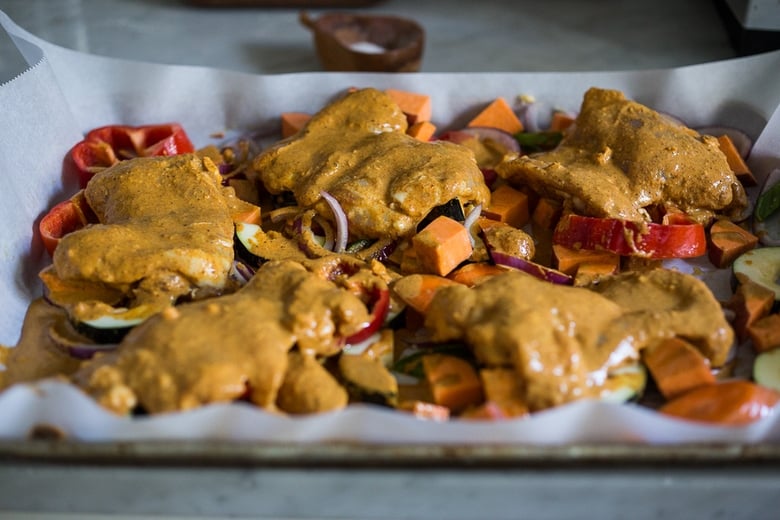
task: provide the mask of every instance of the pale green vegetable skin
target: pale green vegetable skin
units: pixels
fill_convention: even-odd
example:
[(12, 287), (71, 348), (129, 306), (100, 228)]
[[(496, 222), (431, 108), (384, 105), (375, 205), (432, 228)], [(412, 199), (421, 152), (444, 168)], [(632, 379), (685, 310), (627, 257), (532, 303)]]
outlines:
[(747, 278), (756, 283), (774, 292), (775, 294), (775, 300), (780, 300), (780, 247), (764, 247), (751, 250), (743, 254), (736, 259), (733, 264), (733, 270), (738, 279)]
[(758, 354), (754, 362), (753, 375), (755, 382), (761, 385), (775, 390), (780, 391), (780, 348)]

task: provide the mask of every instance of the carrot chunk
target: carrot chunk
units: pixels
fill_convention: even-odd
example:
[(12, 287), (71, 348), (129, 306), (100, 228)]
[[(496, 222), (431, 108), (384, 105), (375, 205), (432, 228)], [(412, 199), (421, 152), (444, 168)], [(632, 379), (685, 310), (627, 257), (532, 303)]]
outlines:
[(533, 211), (532, 218), (533, 223), (543, 229), (554, 229), (562, 213), (562, 204), (558, 201), (544, 197), (541, 197), (538, 201)]
[(772, 409), (780, 399), (780, 393), (746, 380), (725, 380), (712, 384), (700, 386), (681, 395), (663, 405), (658, 409), (661, 413), (689, 420), (724, 425), (744, 425), (760, 419), (770, 414)]
[(445, 216), (439, 216), (412, 238), (412, 243), (419, 264), (425, 272), (437, 274), (444, 276), (449, 273), (462, 262), (469, 258), (473, 250), (468, 230), (460, 223)]
[(672, 399), (690, 390), (702, 385), (715, 383), (715, 377), (711, 371), (709, 361), (693, 345), (679, 338), (674, 337), (663, 340), (647, 348), (642, 351), (642, 358), (662, 395), (667, 399)]
[(473, 118), (467, 125), (469, 127), (488, 127), (497, 128), (513, 134), (523, 131), (524, 128), (522, 123), (505, 99), (499, 97), (494, 100)]
[(489, 278), (498, 274), (505, 273), (507, 270), (492, 263), (484, 262), (472, 262), (464, 265), (451, 272), (447, 277), (449, 279), (467, 286), (472, 287)]
[(769, 289), (750, 280), (746, 280), (740, 283), (731, 299), (727, 305), (735, 314), (735, 318), (732, 325), (737, 336), (740, 341), (744, 341), (748, 336), (748, 328), (758, 320), (769, 314), (775, 301), (775, 297), (774, 292)]
[(392, 289), (395, 294), (409, 306), (421, 314), (425, 314), (430, 303), (438, 290), (443, 287), (460, 284), (456, 281), (434, 274), (412, 274), (400, 278), (392, 285)]
[(747, 327), (747, 331), (752, 343), (754, 350), (758, 353), (780, 348), (780, 313), (774, 313), (757, 320)]
[(473, 366), (467, 361), (459, 357), (445, 354), (434, 353), (422, 356), (422, 363), (426, 381), (430, 387), (434, 403), (449, 408), (452, 412), (457, 413), (471, 406), (480, 404), (483, 400), (483, 388), (479, 377)]
[(571, 126), (575, 121), (574, 117), (564, 112), (559, 111), (555, 111), (552, 116), (549, 130), (554, 131), (561, 131), (565, 130)]
[(581, 267), (586, 264), (591, 271), (605, 272), (603, 274), (612, 274), (618, 271), (620, 264), (620, 257), (618, 254), (604, 250), (595, 250), (575, 249), (555, 244), (552, 247), (554, 260), (554, 267), (560, 271), (570, 275), (576, 275)]
[(280, 118), (281, 120), (281, 130), (282, 136), (284, 139), (293, 135), (303, 128), (304, 125), (313, 117), (309, 114), (300, 112), (286, 112), (281, 114)]
[(421, 141), (428, 142), (434, 135), (437, 128), (434, 124), (429, 121), (417, 121), (410, 126), (407, 130), (407, 134)]
[(495, 220), (520, 228), (526, 225), (530, 220), (528, 195), (521, 191), (515, 189), (505, 184), (498, 187), (491, 195), (491, 201), (488, 207), (483, 211), (483, 215), (487, 218)]
[(407, 117), (408, 125), (413, 125), (418, 122), (425, 121), (430, 121), (432, 114), (432, 108), (431, 99), (428, 95), (394, 89), (384, 90), (395, 102)]
[(755, 178), (734, 144), (732, 140), (728, 135), (725, 134), (717, 137), (719, 147), (726, 157), (727, 163), (742, 184), (746, 186), (755, 186), (757, 183)]
[(709, 233), (709, 240), (708, 255), (710, 260), (713, 265), (719, 268), (729, 267), (738, 256), (756, 247), (758, 243), (758, 237), (730, 220), (718, 219), (711, 225)]

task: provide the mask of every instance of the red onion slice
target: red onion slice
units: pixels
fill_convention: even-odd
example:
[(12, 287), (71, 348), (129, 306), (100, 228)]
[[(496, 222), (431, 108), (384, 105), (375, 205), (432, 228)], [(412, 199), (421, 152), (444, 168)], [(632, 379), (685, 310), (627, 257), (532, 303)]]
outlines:
[(332, 250), (337, 253), (341, 253), (345, 251), (348, 240), (348, 222), (347, 217), (343, 209), (337, 199), (325, 191), (321, 191), (320, 194), (333, 212), (336, 223), (336, 233), (335, 242)]
[(513, 256), (499, 251), (490, 251), (491, 258), (496, 264), (517, 269), (532, 275), (542, 280), (561, 285), (573, 285), (573, 277), (562, 272), (522, 258)]
[(476, 246), (475, 245), (475, 240), (473, 235), (471, 229), (476, 222), (482, 212), (482, 204), (475, 206), (465, 219), (463, 224), (468, 232), (469, 237), (472, 247)]

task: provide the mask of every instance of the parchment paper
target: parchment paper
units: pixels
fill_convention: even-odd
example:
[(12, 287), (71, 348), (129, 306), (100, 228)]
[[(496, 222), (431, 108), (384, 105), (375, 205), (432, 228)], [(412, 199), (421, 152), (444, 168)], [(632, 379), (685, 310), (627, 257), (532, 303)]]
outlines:
[[(238, 133), (252, 131), (271, 136), (278, 132), (278, 113), (285, 111), (314, 112), (346, 87), (398, 88), (432, 94), (434, 121), (440, 129), (460, 126), (487, 102), (499, 96), (512, 100), (520, 94), (533, 95), (544, 107), (576, 111), (588, 86), (620, 89), (633, 99), (682, 118), (690, 127), (719, 123), (740, 128), (756, 140), (749, 163), (760, 181), (780, 163), (780, 52), (676, 69), (621, 72), (565, 73), (341, 74), (317, 73), (259, 76), (212, 69), (131, 62), (85, 54), (55, 46), (22, 30), (0, 11), (0, 24), (9, 33), (30, 65), (12, 80), (0, 86), (0, 222), (0, 292), (4, 306), (0, 318), (0, 344), (15, 345), (27, 305), (41, 293), (37, 273), (49, 260), (35, 236), (37, 222), (50, 206), (77, 191), (76, 180), (61, 178), (61, 161), (67, 151), (88, 129), (108, 124), (143, 124), (180, 121), (198, 146), (214, 142), (214, 132)], [(506, 443), (555, 444), (616, 441), (654, 443), (717, 442), (780, 442), (780, 413), (746, 427), (726, 428), (684, 423), (636, 406), (584, 401), (536, 414), (532, 418), (490, 423), (455, 421), (440, 423), (419, 420), (405, 414), (363, 405), (338, 412), (302, 418), (275, 416), (246, 405), (213, 405), (190, 412), (131, 419), (111, 415), (73, 387), (51, 380), (32, 385), (17, 385), (0, 394), (0, 438), (23, 439), (34, 425), (43, 423), (58, 426), (72, 438), (90, 441), (172, 439), (230, 439), (290, 442), (357, 441), (368, 443), (398, 443), (465, 444)], [(710, 272), (713, 285), (724, 291), (724, 272)]]

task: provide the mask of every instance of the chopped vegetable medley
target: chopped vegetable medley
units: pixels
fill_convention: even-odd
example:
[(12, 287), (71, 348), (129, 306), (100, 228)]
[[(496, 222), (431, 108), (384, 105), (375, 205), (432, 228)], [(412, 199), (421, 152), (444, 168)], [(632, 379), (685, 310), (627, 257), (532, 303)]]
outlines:
[[(174, 412), (220, 402), (244, 402), (275, 413), (312, 414), (364, 402), (431, 420), (510, 420), (584, 398), (628, 402), (682, 419), (728, 425), (746, 424), (772, 413), (780, 397), (778, 313), (780, 257), (765, 227), (779, 212), (777, 175), (770, 176), (751, 217), (745, 187), (756, 182), (748, 166), (749, 147), (737, 147), (729, 134), (692, 129), (613, 90), (589, 88), (578, 114), (553, 113), (549, 129), (523, 122), (524, 112), (503, 97), (486, 101), (462, 129), (434, 124), (429, 94), (396, 90), (350, 89), (316, 113), (280, 113), (279, 141), (263, 147), (247, 139), (195, 149), (182, 125), (107, 126), (93, 130), (67, 154), (65, 174), (78, 176), (82, 190), (51, 208), (39, 224), (40, 237), (53, 260), (40, 274), (46, 292), (30, 306), (19, 345), (0, 348), (0, 388), (54, 376), (65, 377), (107, 409), (122, 416)], [(720, 302), (701, 278), (672, 268), (666, 260), (700, 258), (734, 274), (734, 297)]]

